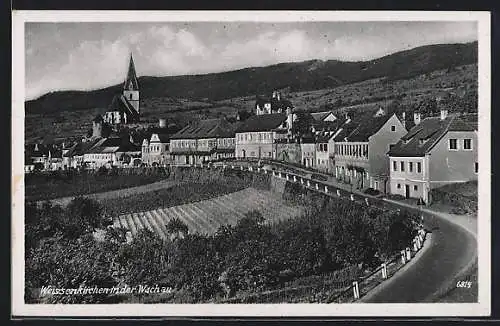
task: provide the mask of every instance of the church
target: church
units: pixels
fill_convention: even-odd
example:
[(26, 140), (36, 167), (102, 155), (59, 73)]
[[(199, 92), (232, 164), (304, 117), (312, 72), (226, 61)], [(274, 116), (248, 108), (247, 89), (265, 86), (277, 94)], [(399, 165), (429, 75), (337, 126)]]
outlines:
[(139, 122), (140, 118), (139, 89), (135, 67), (132, 55), (130, 57), (128, 72), (123, 86), (122, 94), (118, 95), (115, 95), (109, 109), (103, 116), (103, 120), (110, 125), (125, 124)]

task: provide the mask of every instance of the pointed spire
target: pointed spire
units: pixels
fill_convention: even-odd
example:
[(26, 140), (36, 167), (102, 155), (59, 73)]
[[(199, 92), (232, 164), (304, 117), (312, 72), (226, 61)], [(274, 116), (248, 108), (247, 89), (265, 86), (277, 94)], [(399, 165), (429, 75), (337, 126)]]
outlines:
[(130, 54), (130, 58), (128, 71), (126, 79), (123, 87), (125, 91), (126, 90), (138, 90), (138, 84), (137, 79), (134, 62), (133, 59), (132, 54)]

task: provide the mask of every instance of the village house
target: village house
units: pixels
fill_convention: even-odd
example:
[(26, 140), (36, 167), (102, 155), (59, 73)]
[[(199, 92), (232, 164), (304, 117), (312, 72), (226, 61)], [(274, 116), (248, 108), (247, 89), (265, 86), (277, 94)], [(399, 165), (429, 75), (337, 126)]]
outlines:
[(118, 167), (130, 166), (133, 162), (135, 158), (140, 158), (141, 154), (141, 147), (134, 144), (130, 141), (131, 140), (114, 137), (112, 138), (101, 138), (83, 153), (83, 163), (84, 167), (94, 169), (102, 167), (110, 168), (115, 166)]
[(309, 137), (305, 138), (302, 138), (300, 143), (301, 149), (301, 156), (302, 160), (301, 161), (304, 166), (308, 168), (316, 168), (316, 145), (314, 137)]
[(237, 158), (260, 158), (277, 159), (277, 147), (276, 143), (288, 138), (291, 134), (291, 130), (293, 122), (293, 115), (290, 107), (287, 111), (288, 114), (280, 113), (257, 115), (252, 116), (243, 122), (236, 130), (236, 144), (235, 149)]
[(323, 111), (321, 112), (312, 112), (311, 115), (315, 121), (322, 122), (332, 122), (338, 119), (337, 118), (331, 111)]
[(64, 152), (63, 157), (63, 164), (69, 168), (78, 169), (83, 168), (84, 156), (85, 152), (92, 147), (98, 142), (100, 141), (100, 138), (94, 138), (87, 141), (83, 141), (75, 143)]
[(256, 115), (270, 114), (281, 113), (285, 113), (287, 109), (293, 109), (292, 103), (288, 100), (284, 99), (281, 95), (279, 91), (273, 91), (271, 98), (266, 98), (258, 97), (255, 104), (255, 109)]
[(386, 155), (391, 145), (396, 144), (400, 139), (407, 132), (401, 121), (395, 114), (389, 115), (379, 108), (375, 113), (371, 112), (359, 116), (355, 119), (344, 124), (341, 131), (337, 133), (334, 139), (335, 143), (335, 157), (334, 161), (336, 178), (340, 181), (350, 184), (357, 189), (364, 189), (369, 187), (384, 193), (387, 191), (387, 185), (389, 177), (388, 159)]
[(330, 172), (330, 154), (332, 150), (330, 147), (330, 139), (333, 139), (334, 134), (333, 130), (329, 132), (322, 132), (316, 136), (315, 149), (316, 169), (322, 172)]
[(409, 198), (420, 198), (426, 203), (431, 203), (430, 190), (448, 184), (477, 180), (478, 164), (477, 122), (468, 121), (465, 116), (449, 115), (447, 110), (442, 109), (439, 117), (428, 117), (422, 120), (420, 112), (413, 113), (415, 126), (396, 144), (388, 151), (388, 155), (390, 163), (390, 193), (400, 195)]
[(173, 164), (182, 165), (187, 164), (191, 165), (211, 161), (230, 158), (234, 157), (235, 149), (235, 136), (234, 127), (224, 119), (206, 119), (190, 124), (173, 135), (170, 139), (170, 153), (172, 158)]
[(139, 89), (134, 62), (131, 54), (130, 58), (128, 71), (123, 87), (122, 94), (114, 96), (109, 109), (104, 115), (103, 118), (105, 122), (111, 125), (132, 123), (140, 121), (140, 112)]
[(142, 144), (142, 163), (148, 166), (163, 166), (172, 163), (170, 152), (170, 134), (160, 133), (153, 133), (149, 141), (145, 138)]
[(25, 146), (25, 172), (31, 172), (36, 169), (39, 170), (44, 170), (48, 171), (53, 170), (58, 170), (63, 168), (63, 163), (62, 152), (61, 148), (52, 144), (40, 144), (36, 143), (34, 144)]

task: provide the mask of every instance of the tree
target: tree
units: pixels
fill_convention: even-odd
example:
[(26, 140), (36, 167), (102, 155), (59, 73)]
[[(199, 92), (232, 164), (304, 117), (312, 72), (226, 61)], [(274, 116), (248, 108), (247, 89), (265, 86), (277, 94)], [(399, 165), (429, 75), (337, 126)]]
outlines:
[(183, 221), (176, 217), (175, 217), (170, 220), (169, 220), (165, 226), (168, 233), (169, 233), (170, 237), (173, 241), (184, 238), (188, 233), (188, 227)]
[(299, 112), (295, 114), (297, 114), (297, 119), (293, 122), (292, 129), (293, 134), (302, 135), (309, 133), (313, 122), (313, 118), (311, 114), (308, 112)]
[(65, 235), (70, 238), (74, 239), (86, 233), (91, 233), (96, 229), (105, 227), (111, 224), (111, 221), (106, 218), (103, 213), (103, 207), (100, 203), (93, 199), (80, 196), (73, 199), (68, 205), (62, 218), (61, 226)]

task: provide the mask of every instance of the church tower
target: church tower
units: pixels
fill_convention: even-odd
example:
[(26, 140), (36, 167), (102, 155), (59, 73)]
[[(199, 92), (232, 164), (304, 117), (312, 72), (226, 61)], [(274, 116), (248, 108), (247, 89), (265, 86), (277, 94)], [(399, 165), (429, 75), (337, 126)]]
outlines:
[(135, 110), (139, 113), (139, 90), (137, 78), (133, 58), (131, 53), (130, 57), (129, 66), (127, 76), (123, 88), (123, 94), (127, 101), (133, 106)]

